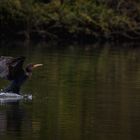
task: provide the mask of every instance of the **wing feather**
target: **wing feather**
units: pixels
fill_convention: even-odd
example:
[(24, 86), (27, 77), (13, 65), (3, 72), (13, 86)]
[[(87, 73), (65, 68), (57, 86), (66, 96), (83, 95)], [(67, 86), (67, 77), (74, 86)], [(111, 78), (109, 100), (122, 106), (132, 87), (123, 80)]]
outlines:
[(9, 62), (10, 64), (13, 60), (13, 57), (1, 56), (0, 59), (0, 77), (6, 79), (8, 74), (9, 74)]
[(22, 72), (24, 72), (23, 68), (23, 64), (25, 60), (25, 57), (22, 56), (22, 57), (15, 58), (11, 57), (4, 56), (0, 57), (0, 77), (5, 79), (12, 80), (16, 79)]

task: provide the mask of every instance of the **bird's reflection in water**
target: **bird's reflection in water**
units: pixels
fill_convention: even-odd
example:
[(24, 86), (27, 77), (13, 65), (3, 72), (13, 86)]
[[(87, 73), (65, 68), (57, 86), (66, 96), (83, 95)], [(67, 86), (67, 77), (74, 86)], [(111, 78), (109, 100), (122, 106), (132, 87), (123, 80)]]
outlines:
[(20, 103), (20, 101), (17, 101), (15, 102), (6, 103), (4, 106), (3, 104), (4, 108), (4, 110), (3, 108), (1, 112), (0, 110), (0, 135), (11, 134), (15, 134), (20, 136), (22, 134), (21, 131), (22, 131), (24, 126), (22, 125), (28, 124), (28, 127), (30, 129), (29, 127), (31, 127), (31, 119), (27, 113), (25, 108)]
[(14, 131), (19, 132), (20, 132), (22, 123), (23, 118), (24, 120), (24, 116), (25, 112), (24, 109), (20, 107), (19, 102), (19, 101), (11, 103), (10, 104), (10, 108), (8, 108), (7, 112), (6, 110), (7, 120), (7, 131), (11, 132), (13, 131), (16, 132)]

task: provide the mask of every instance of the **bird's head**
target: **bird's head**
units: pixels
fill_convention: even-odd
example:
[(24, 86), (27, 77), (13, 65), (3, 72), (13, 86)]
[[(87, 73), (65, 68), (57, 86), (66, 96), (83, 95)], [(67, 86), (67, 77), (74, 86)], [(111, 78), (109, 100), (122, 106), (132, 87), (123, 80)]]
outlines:
[(43, 64), (28, 64), (25, 69), (28, 74), (31, 75), (33, 70), (34, 69), (38, 67), (43, 66)]

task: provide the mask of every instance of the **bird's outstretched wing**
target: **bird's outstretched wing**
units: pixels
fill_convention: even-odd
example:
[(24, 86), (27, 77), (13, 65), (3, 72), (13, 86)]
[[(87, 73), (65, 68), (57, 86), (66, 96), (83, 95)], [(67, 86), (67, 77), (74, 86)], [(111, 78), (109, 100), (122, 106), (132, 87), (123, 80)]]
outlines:
[(23, 68), (23, 64), (25, 60), (25, 57), (21, 56), (23, 57), (13, 58), (14, 57), (1, 56), (0, 59), (0, 77), (5, 79), (12, 80), (16, 79), (22, 72), (24, 72)]
[(9, 73), (9, 64), (13, 61), (13, 57), (11, 57), (1, 56), (0, 59), (0, 76), (1, 78), (5, 78), (6, 79)]

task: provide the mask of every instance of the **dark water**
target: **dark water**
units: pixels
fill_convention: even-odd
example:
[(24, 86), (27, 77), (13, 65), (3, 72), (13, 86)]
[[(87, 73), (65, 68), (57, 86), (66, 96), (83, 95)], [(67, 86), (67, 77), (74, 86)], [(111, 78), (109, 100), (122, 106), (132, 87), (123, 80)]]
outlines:
[[(50, 43), (51, 44), (23, 42), (9, 43), (5, 42), (1, 44), (0, 51), (0, 55), (5, 55), (16, 56), (23, 55), (27, 57), (26, 65), (29, 62), (35, 62), (44, 63), (43, 67), (36, 70), (33, 74), (31, 79), (23, 86), (22, 91), (24, 93), (30, 93), (34, 96), (32, 101), (23, 101), (0, 105), (0, 139), (3, 140), (78, 140), (140, 140), (140, 51), (139, 44), (126, 44), (120, 45), (106, 44), (102, 45), (97, 44), (91, 45), (66, 45)], [(0, 79), (0, 88), (4, 87), (8, 82)]]

